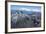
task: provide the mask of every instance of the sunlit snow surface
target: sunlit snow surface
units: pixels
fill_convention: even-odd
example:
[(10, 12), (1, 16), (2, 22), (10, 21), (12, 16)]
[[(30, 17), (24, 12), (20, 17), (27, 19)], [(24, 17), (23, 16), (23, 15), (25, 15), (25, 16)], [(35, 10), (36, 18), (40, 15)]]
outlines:
[(40, 27), (41, 25), (41, 7), (39, 6), (21, 6), (19, 5), (15, 6), (17, 5), (12, 5), (11, 8), (11, 28), (27, 28), (36, 27)]

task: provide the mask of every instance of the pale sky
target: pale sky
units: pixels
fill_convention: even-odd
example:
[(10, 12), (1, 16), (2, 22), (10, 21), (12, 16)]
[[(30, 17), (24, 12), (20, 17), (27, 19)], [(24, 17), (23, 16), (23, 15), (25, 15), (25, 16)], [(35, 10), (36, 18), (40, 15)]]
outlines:
[(30, 6), (18, 5), (11, 5), (11, 10), (20, 10), (31, 11), (40, 12), (41, 10), (41, 6)]

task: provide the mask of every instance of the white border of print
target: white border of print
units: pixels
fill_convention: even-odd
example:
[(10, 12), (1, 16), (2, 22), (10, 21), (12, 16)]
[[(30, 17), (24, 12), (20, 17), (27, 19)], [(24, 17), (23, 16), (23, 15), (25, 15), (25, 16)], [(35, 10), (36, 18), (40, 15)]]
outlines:
[[(39, 30), (43, 30), (44, 28), (44, 24), (43, 26), (44, 22), (43, 24), (44, 17), (43, 19), (44, 13), (43, 15), (44, 12), (43, 11), (44, 7), (43, 9), (43, 4), (39, 4), (27, 3), (23, 3), (13, 2), (9, 2), (7, 3), (8, 5), (8, 32), (14, 32), (25, 31), (32, 31)], [(40, 27), (36, 28), (23, 28), (15, 29), (11, 29), (11, 8), (10, 10), (11, 6), (12, 5), (20, 5), (31, 6), (41, 6), (41, 27), (39, 28)]]

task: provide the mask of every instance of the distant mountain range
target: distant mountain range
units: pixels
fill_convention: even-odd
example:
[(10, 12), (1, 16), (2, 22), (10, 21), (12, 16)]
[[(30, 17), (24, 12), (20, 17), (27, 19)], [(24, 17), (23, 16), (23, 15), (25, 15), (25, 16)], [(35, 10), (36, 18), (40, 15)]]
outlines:
[(29, 11), (21, 11), (17, 10), (19, 11), (13, 10), (11, 10), (11, 14), (15, 14), (17, 13), (21, 14), (19, 13), (24, 14), (30, 14), (35, 13), (37, 16), (37, 14), (41, 14), (41, 12)]

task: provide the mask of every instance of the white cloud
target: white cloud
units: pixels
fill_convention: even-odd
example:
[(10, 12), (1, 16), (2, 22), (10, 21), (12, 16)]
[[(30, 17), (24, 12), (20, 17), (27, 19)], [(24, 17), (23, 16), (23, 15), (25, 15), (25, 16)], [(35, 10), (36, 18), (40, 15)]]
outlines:
[(15, 10), (20, 10), (31, 11), (31, 9), (23, 8), (18, 8)]
[(19, 10), (30, 11), (40, 12), (40, 10), (38, 9), (34, 9), (30, 8), (32, 9), (26, 8), (18, 8), (15, 10)]

